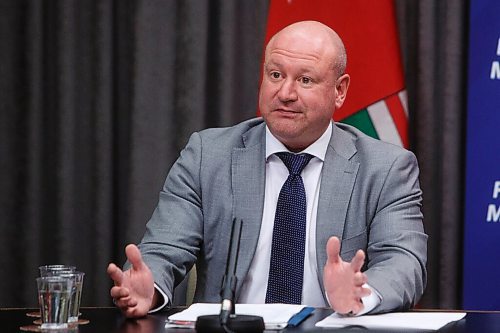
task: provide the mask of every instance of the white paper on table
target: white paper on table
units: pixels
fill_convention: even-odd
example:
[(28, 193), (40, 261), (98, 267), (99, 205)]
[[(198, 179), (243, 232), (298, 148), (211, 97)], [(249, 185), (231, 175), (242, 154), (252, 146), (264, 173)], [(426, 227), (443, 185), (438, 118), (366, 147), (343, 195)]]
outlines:
[[(281, 329), (286, 327), (291, 317), (302, 310), (305, 306), (304, 305), (284, 304), (236, 304), (235, 311), (236, 314), (245, 315), (251, 315), (263, 317), (266, 329)], [(220, 313), (221, 306), (220, 303), (194, 303), (186, 309), (182, 311), (169, 316), (167, 321), (167, 325), (179, 322), (194, 323), (199, 316), (206, 315), (216, 315)]]
[(465, 312), (456, 312), (452, 313), (448, 312), (397, 312), (375, 315), (367, 315), (355, 317), (345, 316), (339, 315), (335, 313), (316, 323), (317, 327), (344, 327), (354, 325), (362, 326), (368, 328), (390, 328), (413, 329), (420, 329), (437, 330), (449, 323), (464, 318), (466, 314)]

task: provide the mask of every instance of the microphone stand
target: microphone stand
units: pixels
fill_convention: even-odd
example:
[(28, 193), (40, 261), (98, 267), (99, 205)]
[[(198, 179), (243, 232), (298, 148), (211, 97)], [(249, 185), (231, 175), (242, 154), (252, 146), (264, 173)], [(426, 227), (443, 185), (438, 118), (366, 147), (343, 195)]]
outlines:
[(222, 284), (221, 293), (222, 300), (221, 305), (221, 310), (219, 315), (211, 315), (199, 316), (195, 325), (196, 331), (200, 333), (228, 333), (232, 332), (243, 333), (261, 333), (264, 329), (264, 325), (263, 318), (258, 316), (240, 315), (235, 315), (235, 292), (237, 283), (236, 270), (241, 234), (242, 223), (241, 219), (234, 218), (232, 226), (230, 246), (226, 263), (226, 270)]

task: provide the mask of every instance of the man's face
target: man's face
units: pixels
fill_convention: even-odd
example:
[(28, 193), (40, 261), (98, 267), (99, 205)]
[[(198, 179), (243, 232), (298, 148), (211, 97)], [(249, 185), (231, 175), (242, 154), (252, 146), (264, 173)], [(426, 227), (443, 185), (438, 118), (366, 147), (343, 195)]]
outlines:
[(336, 82), (336, 75), (333, 64), (335, 50), (331, 45), (320, 38), (315, 39), (305, 35), (297, 34), (286, 34), (271, 41), (267, 49), (259, 98), (259, 106), (261, 113), (272, 133), (292, 151), (299, 151), (307, 147), (323, 134), (331, 120), (336, 104), (337, 91)]

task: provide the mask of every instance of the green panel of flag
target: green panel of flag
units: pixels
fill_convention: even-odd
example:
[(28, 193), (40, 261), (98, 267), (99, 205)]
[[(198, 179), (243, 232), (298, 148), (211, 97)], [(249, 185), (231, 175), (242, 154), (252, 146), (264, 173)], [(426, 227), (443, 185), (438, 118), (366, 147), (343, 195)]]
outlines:
[(374, 138), (379, 139), (379, 137), (372, 122), (367, 110), (363, 109), (341, 120), (341, 122), (351, 125), (357, 128), (366, 134)]

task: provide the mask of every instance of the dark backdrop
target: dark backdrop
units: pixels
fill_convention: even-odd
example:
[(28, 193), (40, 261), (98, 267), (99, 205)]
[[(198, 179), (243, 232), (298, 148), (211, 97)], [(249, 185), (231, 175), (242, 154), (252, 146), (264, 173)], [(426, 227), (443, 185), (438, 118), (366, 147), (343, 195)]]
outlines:
[[(254, 116), (256, 111), (259, 73), (269, 1), (129, 0), (0, 0), (0, 307), (35, 306), (37, 266), (49, 263), (71, 263), (86, 273), (83, 305), (110, 305), (109, 280), (105, 272), (109, 261), (123, 263), (125, 244), (139, 241), (167, 172), (191, 132), (208, 127), (229, 125)], [(425, 307), (460, 307), (465, 100), (466, 44), (468, 3), (464, 0), (396, 0), (406, 72), (411, 122), (411, 148), (419, 159), (424, 200), (425, 227), (429, 235), (429, 284), (421, 305)]]

